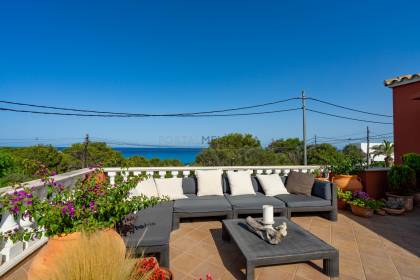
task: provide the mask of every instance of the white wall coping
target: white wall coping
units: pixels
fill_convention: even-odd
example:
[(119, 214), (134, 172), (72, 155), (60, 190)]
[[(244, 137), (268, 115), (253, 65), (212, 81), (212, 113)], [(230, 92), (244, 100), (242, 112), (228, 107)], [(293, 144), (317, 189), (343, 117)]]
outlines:
[[(93, 171), (93, 169), (87, 168), (83, 168), (85, 169), (80, 169), (63, 173), (55, 175), (56, 176), (51, 176), (56, 182), (60, 182), (70, 178), (76, 177), (82, 175), (87, 174)], [(42, 179), (36, 179), (38, 180), (34, 180), (22, 183), (22, 186), (32, 188), (42, 187), (45, 183), (40, 180)], [(11, 186), (7, 187), (0, 188), (0, 194), (12, 191), (14, 190), (14, 187)]]
[(127, 168), (119, 167), (114, 167), (104, 168), (105, 172), (138, 171), (178, 171), (201, 170), (212, 170), (216, 169), (229, 170), (246, 170), (250, 169), (255, 170), (260, 169), (264, 170), (279, 169), (288, 169), (292, 170), (297, 169), (318, 169), (323, 168), (323, 166), (317, 165), (291, 165), (289, 166), (284, 165), (280, 166), (191, 166), (169, 167), (131, 167)]

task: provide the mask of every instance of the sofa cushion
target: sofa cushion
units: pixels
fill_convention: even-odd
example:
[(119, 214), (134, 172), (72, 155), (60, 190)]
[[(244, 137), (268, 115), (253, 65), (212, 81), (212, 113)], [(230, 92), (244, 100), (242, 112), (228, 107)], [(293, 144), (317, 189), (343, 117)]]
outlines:
[(140, 181), (136, 186), (135, 188), (131, 189), (129, 193), (129, 197), (144, 195), (147, 197), (157, 197), (159, 196), (157, 190), (155, 182), (153, 178), (148, 178), (148, 179)]
[(316, 207), (331, 206), (331, 201), (314, 196), (310, 196), (299, 194), (300, 195), (290, 194), (281, 194), (281, 195), (274, 196), (285, 203), (286, 203), (287, 207), (293, 208), (296, 207)]
[(146, 208), (134, 214), (128, 215), (134, 218), (134, 231), (122, 236), (127, 248), (134, 249), (139, 248), (141, 254), (141, 247), (164, 245), (168, 244), (172, 227), (172, 222), (173, 202), (165, 202), (152, 207)]
[(229, 194), (225, 194), (226, 198), (232, 206), (233, 209), (244, 210), (261, 210), (262, 214), (262, 206), (267, 204), (268, 205), (273, 205), (274, 208), (285, 208), (285, 203), (274, 197), (265, 196), (264, 194), (258, 192), (254, 195), (240, 195), (234, 196)]
[(312, 189), (314, 182), (314, 175), (312, 174), (299, 172), (291, 171), (288, 175), (286, 186), (286, 187), (289, 192), (289, 193), (296, 194), (303, 194), (309, 196), (311, 195)]
[(226, 211), (231, 211), (232, 207), (224, 196), (198, 196), (194, 194), (187, 194), (188, 199), (175, 200), (174, 205), (174, 213), (196, 213), (205, 212)]
[(256, 176), (262, 187), (266, 196), (273, 196), (281, 194), (287, 194), (289, 193), (286, 188), (282, 180), (278, 174), (263, 175), (257, 174)]
[(182, 179), (182, 185), (183, 193), (186, 194), (196, 194), (197, 192), (197, 181), (195, 177), (187, 177)]
[(251, 177), (251, 175), (249, 171), (236, 171), (238, 172), (231, 171), (227, 171), (227, 175), (229, 182), (230, 187), (231, 195), (235, 196), (238, 195), (254, 195), (255, 193), (252, 182)]
[(182, 178), (178, 178), (174, 177), (176, 178), (169, 178), (155, 179), (156, 186), (159, 196), (162, 197), (166, 196), (170, 199), (172, 200), (188, 198), (183, 194), (182, 182)]
[(197, 185), (198, 187), (197, 196), (209, 196), (214, 195), (223, 196), (222, 176), (222, 170), (198, 170), (195, 172), (197, 179)]
[(315, 180), (314, 185), (312, 189), (312, 195), (325, 199), (330, 200), (332, 199), (332, 184), (334, 183), (323, 181), (321, 181)]

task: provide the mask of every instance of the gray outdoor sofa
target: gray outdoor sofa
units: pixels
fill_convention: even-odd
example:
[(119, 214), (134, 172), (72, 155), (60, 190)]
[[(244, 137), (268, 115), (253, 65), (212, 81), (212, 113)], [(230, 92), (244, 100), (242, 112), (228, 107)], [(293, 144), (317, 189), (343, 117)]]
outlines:
[[(159, 254), (159, 263), (163, 266), (169, 267), (169, 241), (171, 231), (178, 228), (181, 218), (218, 217), (229, 219), (236, 218), (240, 215), (262, 215), (262, 206), (266, 204), (274, 206), (274, 212), (279, 216), (290, 218), (292, 213), (299, 212), (322, 212), (329, 220), (336, 221), (337, 215), (336, 187), (334, 183), (319, 181), (314, 182), (311, 196), (288, 194), (278, 195), (274, 197), (265, 196), (261, 186), (256, 177), (252, 176), (252, 183), (256, 194), (232, 196), (230, 192), (229, 183), (226, 177), (222, 175), (222, 183), (224, 196), (197, 196), (197, 181), (195, 177), (183, 178), (182, 184), (183, 192), (188, 198), (163, 203), (153, 207), (147, 208), (135, 214), (134, 231), (123, 237), (126, 243), (127, 248), (132, 250), (137, 254)], [(288, 178), (282, 177), (285, 183)]]

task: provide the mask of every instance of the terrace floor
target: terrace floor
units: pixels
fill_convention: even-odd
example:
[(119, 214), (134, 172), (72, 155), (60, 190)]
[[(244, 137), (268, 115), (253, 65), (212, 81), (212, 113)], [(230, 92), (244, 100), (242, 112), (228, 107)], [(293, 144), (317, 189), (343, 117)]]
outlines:
[[(338, 222), (332, 222), (316, 216), (305, 216), (293, 217), (292, 220), (338, 249), (340, 254), (340, 279), (376, 279), (380, 280), (395, 279), (407, 280), (420, 278), (420, 207), (416, 210), (403, 216), (375, 216), (369, 219), (357, 217), (348, 212), (340, 212)], [(244, 279), (244, 260), (233, 243), (228, 243), (221, 240), (221, 223), (217, 221), (194, 220), (181, 223), (180, 229), (171, 233), (171, 251), (170, 256), (171, 268), (176, 279), (194, 279), (205, 278), (206, 273), (211, 273), (214, 279)], [(269, 279), (289, 279), (302, 280), (329, 279), (319, 270), (322, 265), (321, 260), (307, 263), (263, 267), (256, 269), (256, 279), (262, 280)], [(31, 260), (27, 260), (18, 269), (4, 278), (8, 280), (26, 279), (25, 272), (29, 266)]]

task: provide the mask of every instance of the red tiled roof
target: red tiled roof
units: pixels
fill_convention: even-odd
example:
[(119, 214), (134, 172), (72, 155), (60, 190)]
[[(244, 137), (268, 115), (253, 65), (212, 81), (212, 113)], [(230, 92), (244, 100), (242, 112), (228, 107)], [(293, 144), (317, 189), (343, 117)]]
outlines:
[(420, 81), (420, 73), (415, 73), (417, 74), (405, 75), (401, 75), (394, 78), (388, 79), (384, 81), (385, 86), (393, 88), (392, 87), (403, 85), (406, 84)]

